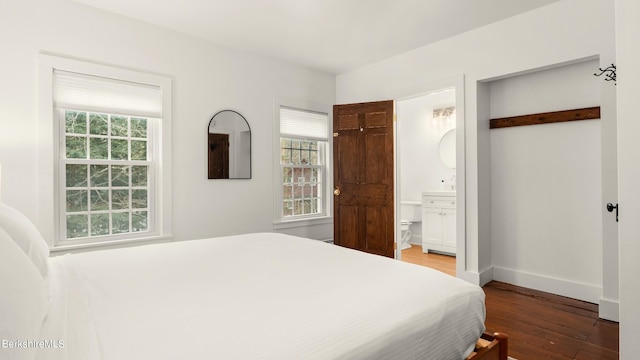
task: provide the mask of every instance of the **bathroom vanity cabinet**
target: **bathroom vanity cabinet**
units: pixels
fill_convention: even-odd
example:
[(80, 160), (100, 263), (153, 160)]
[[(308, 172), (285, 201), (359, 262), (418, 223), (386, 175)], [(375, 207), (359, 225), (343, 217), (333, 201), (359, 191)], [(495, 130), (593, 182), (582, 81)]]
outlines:
[(422, 242), (423, 254), (432, 251), (454, 255), (456, 254), (456, 195), (455, 191), (443, 191), (441, 192), (425, 192), (422, 196)]

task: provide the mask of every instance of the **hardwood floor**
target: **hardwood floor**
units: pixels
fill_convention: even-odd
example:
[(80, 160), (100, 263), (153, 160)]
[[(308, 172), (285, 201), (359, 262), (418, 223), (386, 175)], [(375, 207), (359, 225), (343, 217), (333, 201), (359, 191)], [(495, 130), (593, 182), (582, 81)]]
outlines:
[(402, 261), (424, 266), (433, 268), (441, 271), (453, 276), (456, 274), (456, 268), (455, 257), (433, 253), (424, 254), (422, 251), (422, 247), (418, 245), (412, 245), (411, 249), (402, 250)]
[[(598, 319), (598, 305), (500, 282), (493, 281), (483, 286), (486, 296), (486, 327), (489, 332), (501, 331), (509, 335), (509, 356), (519, 360), (560, 359), (594, 359), (606, 360), (619, 358), (619, 323)], [(455, 272), (455, 258), (436, 254), (422, 254), (420, 247), (414, 245), (411, 249), (403, 250), (402, 257), (404, 261), (426, 266), (451, 274), (451, 268)]]
[(488, 331), (501, 331), (509, 334), (509, 354), (518, 360), (535, 359), (619, 359), (619, 323), (598, 319), (598, 305), (499, 282), (492, 281), (483, 287), (486, 295), (486, 326)]

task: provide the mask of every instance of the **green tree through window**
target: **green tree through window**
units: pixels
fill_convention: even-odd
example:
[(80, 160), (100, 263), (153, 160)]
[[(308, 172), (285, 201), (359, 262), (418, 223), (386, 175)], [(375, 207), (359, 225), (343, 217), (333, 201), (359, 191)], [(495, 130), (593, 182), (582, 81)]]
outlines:
[(149, 210), (150, 206), (149, 187), (150, 151), (149, 120), (145, 118), (70, 110), (64, 110), (65, 134), (64, 139), (65, 209), (66, 239), (72, 239), (142, 232), (149, 231)]

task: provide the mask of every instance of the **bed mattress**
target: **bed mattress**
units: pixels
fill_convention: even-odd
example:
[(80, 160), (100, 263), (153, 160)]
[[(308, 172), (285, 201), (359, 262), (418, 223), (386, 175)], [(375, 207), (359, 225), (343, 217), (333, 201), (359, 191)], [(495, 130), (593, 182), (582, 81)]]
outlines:
[(309, 239), (273, 233), (258, 233), (60, 256), (51, 259), (49, 276), (51, 307), (43, 327), (41, 339), (64, 340), (64, 348), (39, 349), (38, 359), (88, 360), (195, 359), (464, 359), (484, 330), (484, 294), (481, 288), (434, 270)]

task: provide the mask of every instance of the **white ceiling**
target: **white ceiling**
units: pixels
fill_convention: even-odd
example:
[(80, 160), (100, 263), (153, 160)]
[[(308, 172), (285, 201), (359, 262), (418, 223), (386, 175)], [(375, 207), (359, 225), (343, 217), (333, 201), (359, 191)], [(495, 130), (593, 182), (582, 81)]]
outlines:
[(73, 0), (81, 3), (182, 32), (227, 47), (284, 60), (334, 74), (339, 74), (437, 41), (488, 24), (555, 2), (560, 0), (153, 0)]

